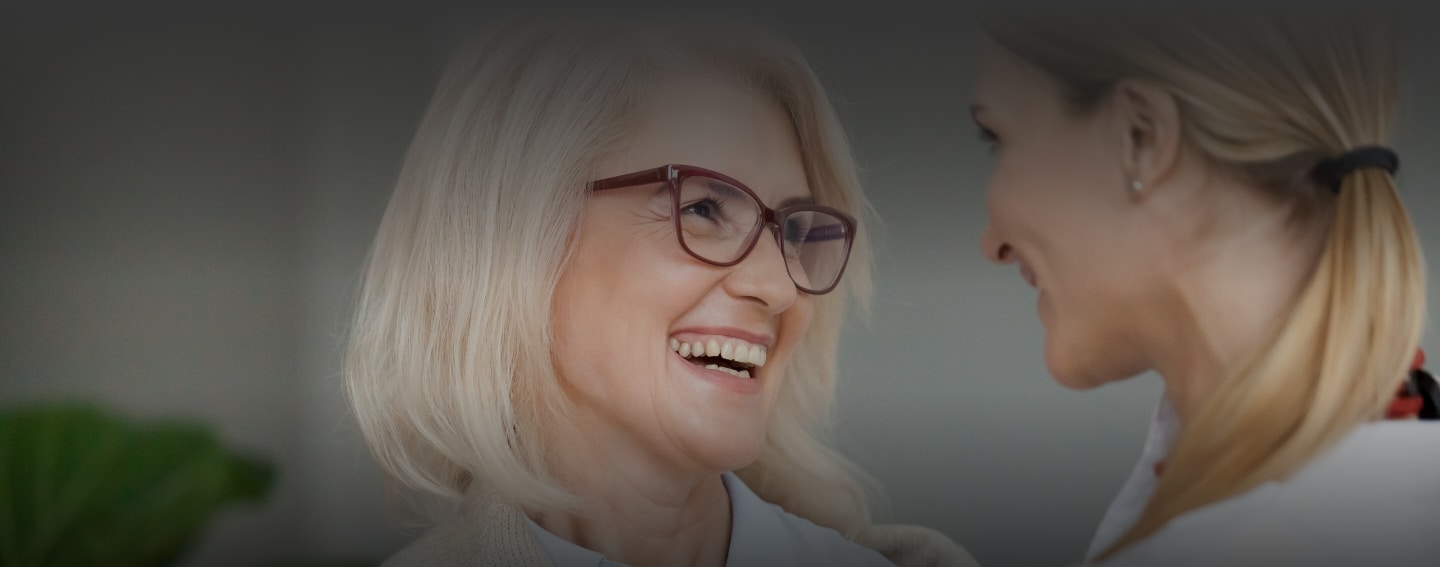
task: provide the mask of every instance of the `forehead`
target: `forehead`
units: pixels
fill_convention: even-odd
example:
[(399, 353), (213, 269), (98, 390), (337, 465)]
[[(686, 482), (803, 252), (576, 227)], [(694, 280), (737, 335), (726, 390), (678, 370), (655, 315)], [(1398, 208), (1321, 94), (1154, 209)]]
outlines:
[(749, 187), (769, 205), (788, 198), (809, 195), (799, 143), (789, 116), (776, 101), (737, 80), (707, 73), (683, 73), (664, 76), (642, 96), (636, 111), (634, 128), (619, 150), (602, 167), (602, 176), (621, 174), (674, 163), (698, 166), (728, 175)]
[(985, 110), (1008, 114), (1022, 112), (1029, 113), (1044, 107), (1059, 107), (1059, 90), (1054, 81), (1039, 68), (1023, 60), (989, 37), (982, 37), (979, 42), (976, 65), (977, 72), (974, 90), (974, 102)]

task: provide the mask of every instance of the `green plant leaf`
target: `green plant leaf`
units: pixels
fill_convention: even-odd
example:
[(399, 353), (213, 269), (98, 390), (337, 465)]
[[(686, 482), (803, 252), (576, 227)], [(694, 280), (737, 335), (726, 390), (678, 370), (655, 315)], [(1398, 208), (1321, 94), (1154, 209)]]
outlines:
[(0, 565), (22, 567), (96, 565), (141, 567), (168, 564), (184, 552), (216, 511), (235, 502), (261, 500), (274, 480), (274, 469), (264, 461), (226, 451), (212, 430), (202, 424), (182, 421), (139, 423), (88, 405), (67, 404), (49, 407), (17, 409), (0, 413)]

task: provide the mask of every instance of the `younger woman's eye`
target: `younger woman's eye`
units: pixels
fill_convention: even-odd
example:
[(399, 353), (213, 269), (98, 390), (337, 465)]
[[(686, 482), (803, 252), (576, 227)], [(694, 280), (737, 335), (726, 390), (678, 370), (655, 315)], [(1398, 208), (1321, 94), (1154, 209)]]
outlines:
[(999, 144), (999, 137), (991, 130), (982, 126), (978, 127), (978, 136), (981, 142), (985, 143), (989, 148), (992, 153), (996, 150)]

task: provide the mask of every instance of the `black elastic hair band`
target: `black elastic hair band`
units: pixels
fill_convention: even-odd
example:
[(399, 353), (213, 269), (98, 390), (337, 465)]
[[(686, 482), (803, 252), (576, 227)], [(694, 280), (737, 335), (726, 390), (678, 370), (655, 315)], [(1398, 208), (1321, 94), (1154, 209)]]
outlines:
[(1421, 397), (1424, 402), (1418, 418), (1422, 420), (1440, 420), (1440, 385), (1433, 376), (1424, 370), (1418, 368), (1411, 371), (1409, 381), (1407, 385), (1407, 390)]
[(1360, 169), (1377, 168), (1383, 169), (1393, 176), (1398, 170), (1399, 162), (1398, 157), (1391, 149), (1378, 146), (1363, 146), (1351, 150), (1337, 157), (1324, 160), (1317, 165), (1314, 171), (1315, 178), (1335, 192), (1339, 192), (1343, 181), (1349, 174)]

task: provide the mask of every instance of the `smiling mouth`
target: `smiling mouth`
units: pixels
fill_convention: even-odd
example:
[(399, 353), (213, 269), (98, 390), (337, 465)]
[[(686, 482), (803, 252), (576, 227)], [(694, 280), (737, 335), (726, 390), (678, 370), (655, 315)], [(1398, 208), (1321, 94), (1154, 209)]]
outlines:
[(741, 378), (752, 378), (758, 368), (763, 367), (768, 357), (768, 352), (765, 347), (737, 339), (728, 339), (723, 343), (715, 339), (703, 341), (684, 342), (672, 337), (669, 341), (669, 348), (678, 354), (689, 363), (706, 369), (719, 371)]

